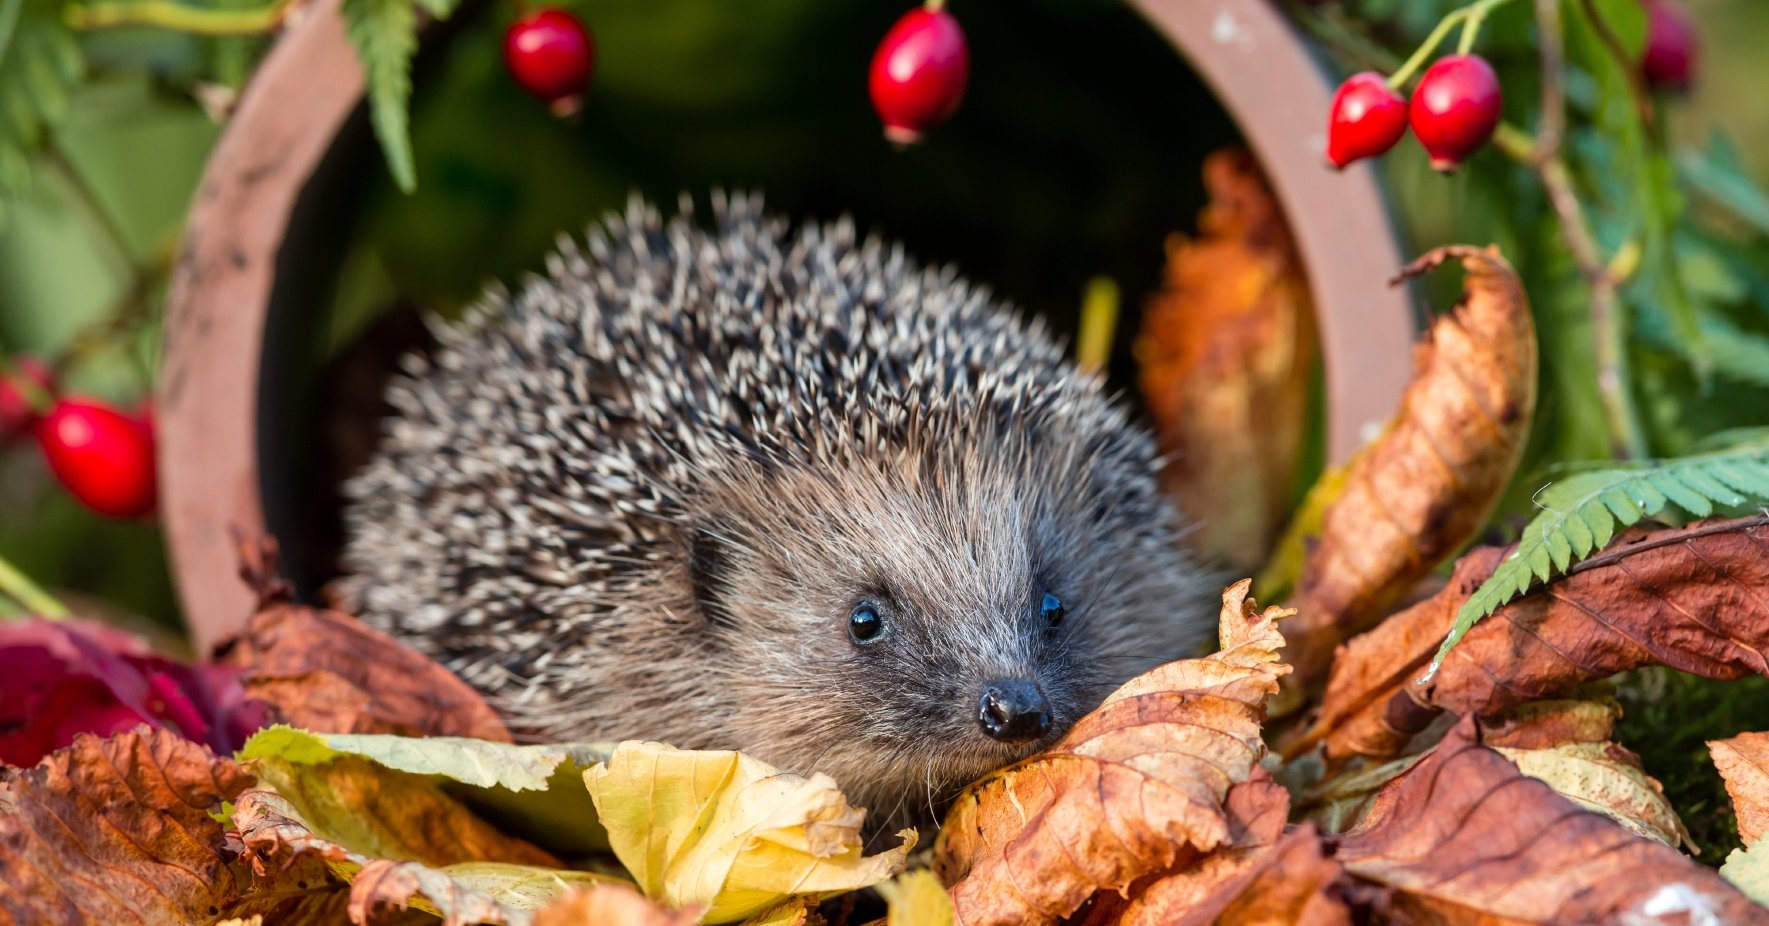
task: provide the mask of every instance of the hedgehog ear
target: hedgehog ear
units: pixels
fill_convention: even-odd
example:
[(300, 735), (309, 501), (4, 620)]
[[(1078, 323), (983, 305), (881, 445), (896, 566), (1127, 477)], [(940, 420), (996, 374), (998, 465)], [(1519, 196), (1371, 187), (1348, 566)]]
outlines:
[(710, 625), (729, 628), (733, 622), (724, 602), (724, 593), (728, 588), (728, 574), (731, 558), (727, 541), (712, 530), (701, 527), (693, 527), (688, 530), (688, 562), (690, 577), (697, 606), (702, 618)]

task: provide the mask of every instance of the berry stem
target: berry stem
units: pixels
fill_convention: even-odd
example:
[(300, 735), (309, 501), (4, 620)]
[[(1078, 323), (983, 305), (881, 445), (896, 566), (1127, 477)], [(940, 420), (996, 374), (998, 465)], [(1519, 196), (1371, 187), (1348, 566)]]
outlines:
[(0, 350), (0, 382), (8, 383), (25, 401), (33, 411), (40, 415), (48, 412), (53, 405), (54, 396), (39, 386), (35, 379), (24, 374), (17, 363), (8, 355)]
[(1474, 0), (1476, 1), (1446, 14), (1414, 53), (1388, 80), (1389, 87), (1398, 90), (1403, 88), (1429, 59), (1457, 25), (1462, 25), (1458, 54), (1467, 54), (1472, 48), (1486, 16), (1495, 8), (1512, 0)]
[(1495, 148), (1536, 172), (1560, 223), (1561, 235), (1590, 292), (1589, 304), (1599, 399), (1604, 412), (1612, 453), (1621, 458), (1641, 459), (1649, 455), (1645, 431), (1630, 388), (1627, 316), (1619, 292), (1634, 246), (1628, 243), (1610, 259), (1605, 259), (1580, 202), (1562, 150), (1565, 136), (1564, 39), (1559, 0), (1535, 0), (1542, 79), (1542, 116), (1540, 133), (1533, 139), (1517, 127), (1502, 124), (1495, 136)]
[(100, 0), (91, 3), (71, 4), (64, 9), (64, 20), (72, 29), (91, 30), (135, 26), (148, 26), (207, 36), (248, 36), (269, 33), (280, 27), (292, 0), (279, 0), (263, 7), (244, 9), (225, 9), (188, 6), (175, 0), (126, 0), (122, 2)]
[(925, 0), (923, 7), (928, 13), (937, 13), (943, 10), (946, 4), (946, 0)]
[(0, 593), (12, 599), (22, 606), (26, 614), (52, 620), (60, 620), (70, 616), (69, 610), (59, 601), (45, 591), (4, 558), (0, 558)]

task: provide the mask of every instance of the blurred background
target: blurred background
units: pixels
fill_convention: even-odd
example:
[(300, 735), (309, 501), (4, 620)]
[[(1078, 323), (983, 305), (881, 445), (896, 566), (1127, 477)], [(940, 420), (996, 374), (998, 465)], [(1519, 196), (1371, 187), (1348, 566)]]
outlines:
[[(1089, 278), (1111, 276), (1131, 313), (1159, 282), (1166, 234), (1191, 229), (1204, 196), (1198, 168), (1205, 153), (1235, 142), (1237, 132), (1182, 58), (1126, 5), (1105, 0), (955, 1), (972, 44), (972, 85), (962, 111), (927, 144), (901, 152), (884, 143), (866, 98), (865, 71), (878, 38), (905, 8), (901, 2), (601, 0), (570, 4), (596, 33), (600, 60), (587, 107), (564, 121), (516, 88), (500, 63), (500, 35), (517, 13), (513, 4), (467, 6), (446, 25), (448, 41), (428, 44), (416, 67), (412, 122), (418, 186), (411, 196), (397, 191), (371, 143), (331, 232), (344, 240), (342, 263), (321, 282), (295, 352), (312, 377), (388, 309), (457, 312), (490, 280), (512, 280), (536, 266), (552, 241), (639, 192), (665, 204), (718, 187), (764, 190), (773, 209), (798, 218), (850, 215), (933, 261), (953, 261), (1009, 298), (1071, 331)], [(149, 28), (82, 33), (83, 72), (65, 101), (65, 120), (32, 160), (29, 181), (8, 204), (0, 231), (0, 353), (70, 356), (65, 388), (129, 403), (148, 393), (159, 345), (157, 317), (188, 205), (227, 102), (269, 40), (197, 37)], [(104, 520), (85, 511), (57, 489), (32, 447), (0, 453), (0, 555), (56, 591), (173, 627), (178, 619), (155, 524)], [(1705, 43), (1700, 83), (1667, 117), (1674, 136), (1697, 146), (1720, 129), (1733, 139), (1749, 176), (1769, 180), (1769, 100), (1761, 92), (1769, 7), (1758, 0), (1691, 0)], [(1410, 252), (1450, 240), (1504, 240), (1532, 221), (1525, 205), (1492, 189), (1516, 183), (1519, 169), (1490, 154), (1447, 181), (1429, 172), (1415, 146), (1404, 146), (1382, 165)], [(1400, 51), (1453, 2), (1352, 4)], [(1517, 22), (1495, 18), (1495, 43), (1512, 29), (1515, 65), (1530, 58)], [(1129, 390), (1124, 361), (1134, 319), (1119, 327), (1118, 381)], [(1323, 67), (1340, 70), (1348, 62), (1323, 53)], [(1502, 45), (1494, 55), (1509, 86)]]

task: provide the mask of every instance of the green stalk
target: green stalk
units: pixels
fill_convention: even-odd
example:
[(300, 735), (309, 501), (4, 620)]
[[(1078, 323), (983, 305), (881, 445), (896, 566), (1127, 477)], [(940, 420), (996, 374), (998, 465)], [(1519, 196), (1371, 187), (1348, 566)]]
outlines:
[(148, 26), (207, 36), (248, 36), (268, 33), (280, 28), (290, 0), (279, 0), (267, 6), (251, 9), (221, 9), (187, 6), (174, 0), (127, 0), (123, 2), (100, 0), (92, 3), (68, 5), (64, 13), (65, 22), (74, 29), (91, 30), (132, 26)]
[(28, 614), (52, 620), (60, 620), (70, 616), (70, 612), (65, 606), (4, 559), (0, 557), (0, 592), (18, 602)]

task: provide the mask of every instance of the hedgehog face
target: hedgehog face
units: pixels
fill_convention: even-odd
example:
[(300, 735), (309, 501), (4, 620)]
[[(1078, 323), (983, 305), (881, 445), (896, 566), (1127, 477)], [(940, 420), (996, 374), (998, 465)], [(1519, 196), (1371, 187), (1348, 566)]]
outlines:
[[(1042, 749), (1059, 738), (1112, 687), (1145, 667), (1185, 654), (1173, 610), (1196, 581), (1171, 548), (1150, 550), (1133, 522), (1144, 515), (1115, 509), (1085, 490), (1054, 495), (1025, 491), (1033, 481), (993, 467), (967, 472), (919, 460), (889, 466), (862, 465), (813, 473), (771, 474), (723, 494), (729, 505), (699, 532), (694, 551), (696, 596), (709, 635), (729, 666), (734, 745), (753, 751), (762, 743), (775, 751), (761, 756), (794, 772), (829, 772), (859, 800), (922, 803), (924, 812), (984, 773)], [(1071, 486), (1097, 483), (1078, 473)]]

